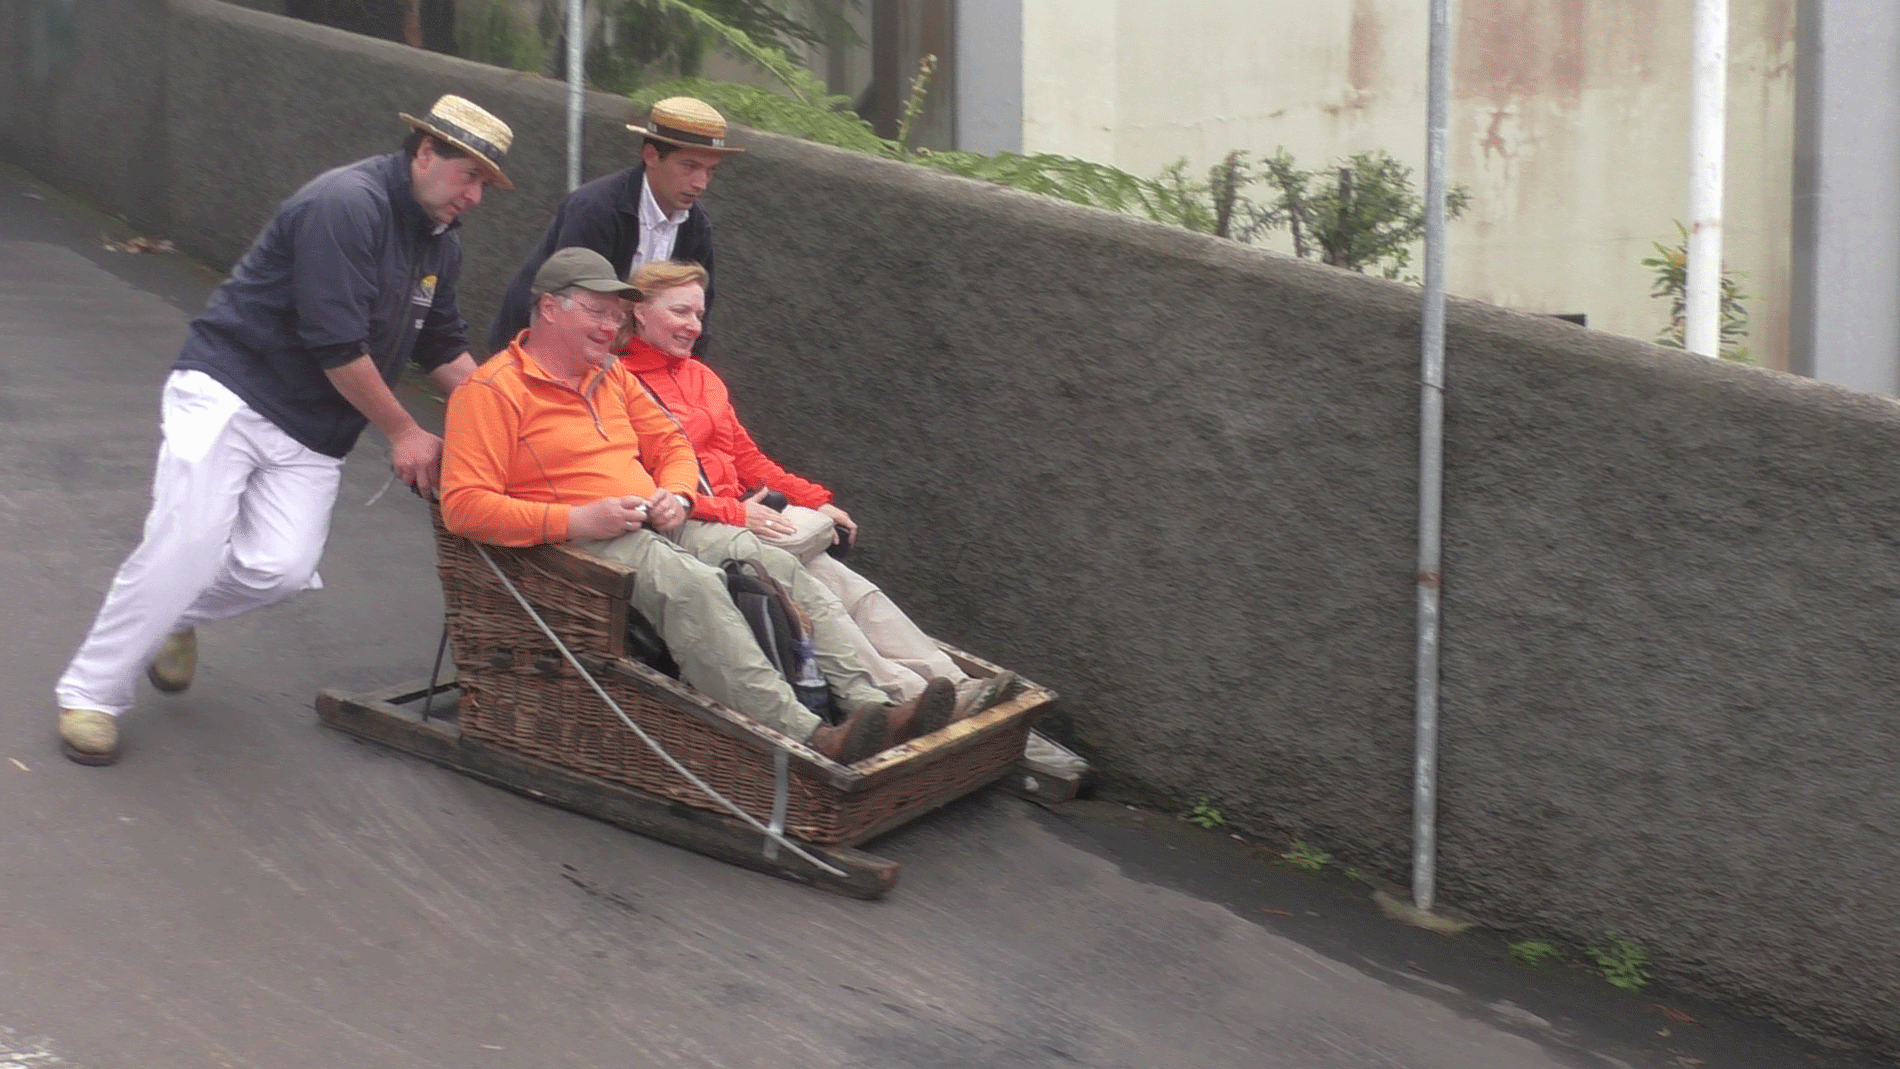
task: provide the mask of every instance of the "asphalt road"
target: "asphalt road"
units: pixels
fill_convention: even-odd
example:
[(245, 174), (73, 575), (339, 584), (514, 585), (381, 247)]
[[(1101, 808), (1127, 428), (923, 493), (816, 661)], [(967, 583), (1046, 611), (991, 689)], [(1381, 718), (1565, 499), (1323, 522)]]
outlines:
[(126, 232), (0, 167), (0, 596), (13, 640), (0, 646), (0, 812), (0, 1068), (420, 1067), (1210, 1067), (1521, 1069), (1558, 1066), (1868, 1066), (1669, 994), (1624, 995), (1573, 967), (1533, 973), (1505, 961), (1495, 936), (1435, 936), (1386, 921), (1351, 880), (1300, 875), (1219, 834), (1100, 803), (1051, 812), (994, 791), (970, 798), (873, 845), (904, 868), (899, 889), (875, 904), (842, 899), (748, 872), (526, 800), (319, 727), (311, 703), (319, 686), (365, 690), (426, 674), (441, 613), (424, 510), (400, 488), (368, 505), (385, 479), (382, 442), (371, 432), (349, 463), (319, 593), (203, 632), (202, 670), (187, 696), (145, 694), (127, 719), (124, 761), (109, 769), (80, 768), (58, 756), (50, 689), (141, 526), (157, 435), (157, 387), (214, 278), (182, 258), (108, 252), (98, 236)]

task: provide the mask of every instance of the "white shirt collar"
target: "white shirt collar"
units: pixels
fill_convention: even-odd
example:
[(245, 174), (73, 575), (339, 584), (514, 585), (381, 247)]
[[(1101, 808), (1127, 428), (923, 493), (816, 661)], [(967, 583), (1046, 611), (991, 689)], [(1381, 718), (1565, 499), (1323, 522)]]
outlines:
[(673, 227), (677, 227), (685, 221), (690, 210), (682, 210), (669, 214), (663, 213), (655, 198), (645, 175), (642, 174), (642, 192), (640, 204), (640, 220), (643, 226), (649, 229), (657, 229), (664, 225)]

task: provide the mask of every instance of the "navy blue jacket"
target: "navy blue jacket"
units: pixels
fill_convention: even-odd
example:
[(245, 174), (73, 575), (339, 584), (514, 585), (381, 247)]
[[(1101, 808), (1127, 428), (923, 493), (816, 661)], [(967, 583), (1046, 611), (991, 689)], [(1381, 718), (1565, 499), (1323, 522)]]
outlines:
[(428, 217), (414, 199), (407, 155), (401, 152), (364, 160), (319, 175), (286, 200), (190, 327), (175, 369), (205, 371), (304, 446), (333, 457), (346, 456), (369, 421), (331, 385), (325, 373), (369, 353), (386, 383), (394, 385), (405, 363), (412, 360), (426, 371), (447, 363), (467, 350), (467, 328), (457, 308), (456, 289), (463, 259), (459, 236)]
[[(613, 265), (619, 278), (628, 278), (642, 234), (639, 213), (644, 164), (585, 183), (563, 199), (538, 248), (525, 260), (509, 286), (488, 338), (491, 353), (505, 348), (520, 330), (527, 328), (533, 304), (530, 290), (533, 278), (550, 254), (563, 247), (578, 246), (596, 250)], [(693, 261), (705, 268), (709, 276), (705, 297), (708, 310), (712, 302), (713, 249), (710, 217), (696, 201), (676, 233), (672, 259)]]

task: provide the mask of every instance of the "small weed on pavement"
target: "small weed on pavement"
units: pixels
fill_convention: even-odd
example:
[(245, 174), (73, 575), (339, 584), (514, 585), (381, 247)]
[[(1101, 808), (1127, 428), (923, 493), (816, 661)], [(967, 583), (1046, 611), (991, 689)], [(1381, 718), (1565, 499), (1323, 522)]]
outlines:
[(1614, 933), (1608, 933), (1600, 946), (1589, 947), (1588, 952), (1597, 962), (1606, 980), (1613, 985), (1628, 991), (1639, 991), (1649, 983), (1649, 958), (1643, 950)]
[(1316, 871), (1322, 869), (1332, 861), (1330, 853), (1297, 840), (1295, 840), (1288, 849), (1280, 855), (1285, 862), (1294, 867), (1310, 871)]

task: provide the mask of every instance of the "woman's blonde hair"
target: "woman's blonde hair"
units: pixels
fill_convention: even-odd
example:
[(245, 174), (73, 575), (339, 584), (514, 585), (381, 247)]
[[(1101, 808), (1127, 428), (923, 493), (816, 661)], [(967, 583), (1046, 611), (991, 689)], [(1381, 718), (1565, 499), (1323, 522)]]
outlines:
[(641, 265), (628, 281), (640, 292), (632, 299), (643, 302), (654, 293), (689, 284), (697, 284), (704, 287), (709, 279), (709, 274), (701, 264), (688, 261), (656, 261)]

